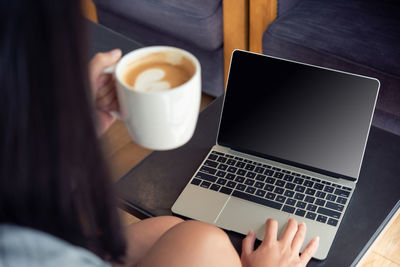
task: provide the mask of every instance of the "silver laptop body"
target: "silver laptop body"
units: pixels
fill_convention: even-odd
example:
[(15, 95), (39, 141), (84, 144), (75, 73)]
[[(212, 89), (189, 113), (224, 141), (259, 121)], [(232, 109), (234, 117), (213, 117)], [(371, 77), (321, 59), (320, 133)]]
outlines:
[[(314, 236), (320, 236), (320, 246), (314, 257), (321, 260), (326, 258), (355, 189), (360, 170), (379, 87), (379, 81), (371, 78), (239, 50), (235, 50), (232, 56), (231, 65), (217, 141), (178, 198), (172, 208), (174, 213), (215, 225), (219, 227), (246, 235), (250, 229), (254, 230), (258, 239), (262, 240), (265, 232), (265, 222), (269, 217), (278, 221), (279, 229), (278, 236), (282, 234), (290, 217), (307, 224), (307, 234), (302, 251)], [(325, 113), (338, 118), (337, 122), (324, 123), (323, 116), (314, 110), (310, 113), (303, 112), (303, 105), (292, 101), (301, 100), (303, 92), (310, 95), (304, 97), (307, 106), (320, 105), (319, 109), (327, 109)], [(335, 90), (334, 86), (349, 87), (342, 89), (343, 93), (329, 93), (325, 96), (303, 89), (313, 83), (319, 79), (317, 88), (326, 85), (328, 91)], [(254, 109), (253, 113), (242, 116), (237, 111), (243, 101), (249, 103), (246, 109)], [(270, 111), (263, 107), (272, 105), (275, 97), (279, 101), (278, 110), (283, 107), (282, 114), (276, 112), (273, 106)], [(279, 91), (279, 95), (257, 95), (261, 90)], [(286, 114), (285, 106), (296, 106), (294, 114)], [(302, 131), (303, 125), (305, 137), (298, 138), (292, 131)], [(298, 73), (307, 80), (294, 83)], [(269, 74), (274, 75), (272, 88), (269, 84)], [(309, 142), (309, 146), (303, 147), (295, 142), (305, 143)], [(284, 128), (283, 134), (278, 131), (274, 132), (275, 128)], [(315, 136), (307, 137), (311, 131), (316, 131)], [(266, 113), (259, 117), (259, 112), (277, 113), (270, 115)], [(288, 147), (298, 147), (298, 151), (291, 151)], [(353, 97), (357, 104), (355, 108), (351, 102)], [(300, 116), (294, 121), (289, 121), (295, 116)], [(311, 79), (310, 73), (318, 76)], [(352, 95), (347, 95), (349, 90), (353, 90)], [(290, 94), (299, 94), (291, 99)], [(286, 127), (285, 120), (291, 123)], [(254, 78), (253, 83), (246, 83)], [(316, 120), (311, 117), (319, 115)], [(322, 100), (328, 103), (318, 103)], [(338, 130), (333, 126), (340, 126)], [(270, 72), (277, 71), (275, 75)]]

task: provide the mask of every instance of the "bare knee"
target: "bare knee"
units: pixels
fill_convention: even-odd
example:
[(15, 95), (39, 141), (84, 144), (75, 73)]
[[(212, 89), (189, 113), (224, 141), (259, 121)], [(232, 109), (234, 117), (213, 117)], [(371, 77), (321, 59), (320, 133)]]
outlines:
[[(173, 266), (229, 266), (241, 266), (240, 259), (229, 238), (224, 231), (210, 224), (194, 221), (186, 221), (176, 225), (172, 228), (161, 238), (159, 243), (157, 244), (162, 251), (166, 252), (164, 248), (168, 247), (168, 262), (174, 262)], [(169, 258), (169, 255), (175, 255), (176, 259)], [(160, 255), (157, 256), (165, 257)]]

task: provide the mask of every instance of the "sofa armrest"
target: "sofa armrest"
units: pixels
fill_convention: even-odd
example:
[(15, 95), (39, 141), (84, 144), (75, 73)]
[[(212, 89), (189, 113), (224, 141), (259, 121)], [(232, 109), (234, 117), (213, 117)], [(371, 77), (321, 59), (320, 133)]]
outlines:
[(249, 46), (248, 40), (249, 34), (249, 11), (249, 0), (223, 0), (223, 21), (224, 43), (224, 85), (226, 85), (227, 76), (229, 68), (231, 57), (233, 50), (238, 49), (248, 50)]
[(262, 53), (262, 38), (263, 34), (270, 23), (276, 19), (277, 15), (277, 0), (250, 0), (249, 17), (250, 15), (249, 50), (258, 53)]

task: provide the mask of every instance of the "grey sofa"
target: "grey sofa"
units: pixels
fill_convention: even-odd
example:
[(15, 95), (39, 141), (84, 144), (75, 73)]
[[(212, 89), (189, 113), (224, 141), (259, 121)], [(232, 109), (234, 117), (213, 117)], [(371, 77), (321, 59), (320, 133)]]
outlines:
[(97, 10), (99, 22), (100, 23), (135, 40), (145, 45), (168, 45), (180, 47), (193, 53), (200, 61), (202, 68), (202, 74), (203, 92), (213, 96), (220, 96), (223, 92), (223, 40), (222, 17), (222, 0), (112, 0), (94, 0)]
[(278, 18), (269, 25), (263, 36), (263, 53), (322, 66), (370, 76), (378, 78), (382, 84), (373, 121), (374, 125), (394, 133), (400, 135), (400, 2), (393, 0), (292, 0), (278, 0)]

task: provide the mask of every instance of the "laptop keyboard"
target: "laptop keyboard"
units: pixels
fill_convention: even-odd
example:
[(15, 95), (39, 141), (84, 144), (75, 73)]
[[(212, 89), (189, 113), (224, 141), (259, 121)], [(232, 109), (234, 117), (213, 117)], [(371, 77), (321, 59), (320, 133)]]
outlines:
[(196, 185), (263, 205), (292, 214), (293, 214), (333, 226), (337, 226), (352, 189), (333, 183), (298, 173), (282, 169), (228, 154), (212, 151), (192, 180), (191, 184)]

